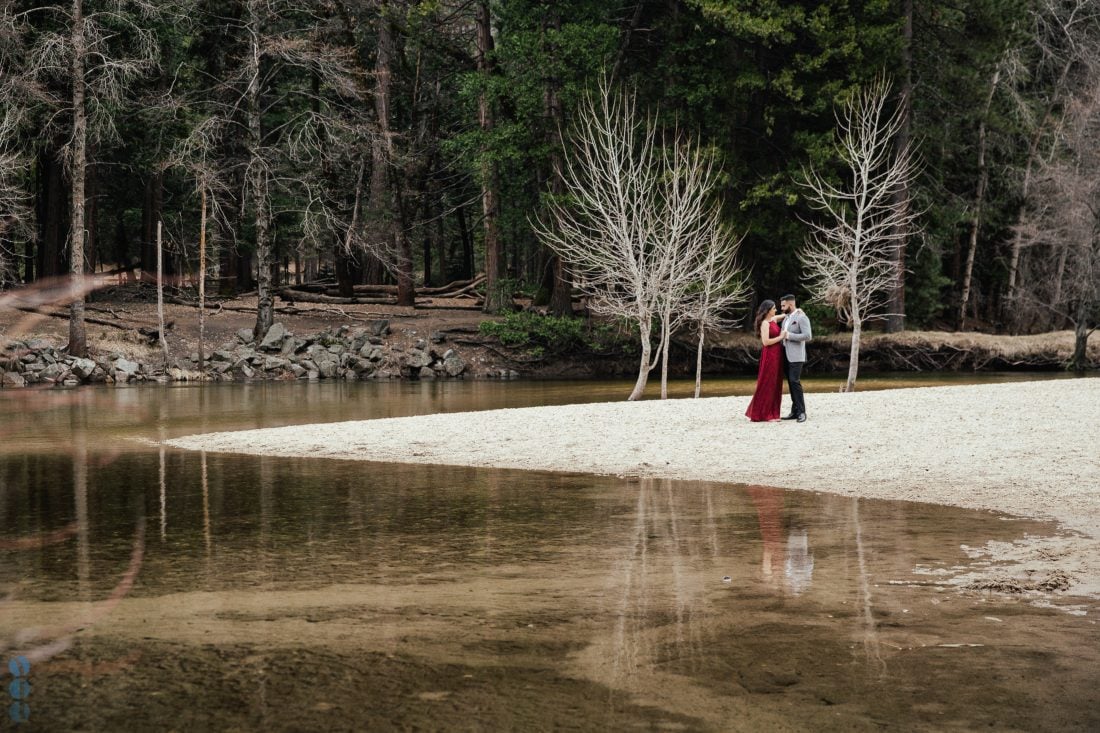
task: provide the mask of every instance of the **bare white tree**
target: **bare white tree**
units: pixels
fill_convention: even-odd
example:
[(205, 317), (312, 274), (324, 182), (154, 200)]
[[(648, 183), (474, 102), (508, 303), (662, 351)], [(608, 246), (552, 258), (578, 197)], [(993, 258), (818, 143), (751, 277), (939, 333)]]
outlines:
[(896, 250), (913, 230), (919, 212), (907, 206), (898, 192), (910, 186), (919, 170), (910, 144), (896, 149), (893, 141), (902, 123), (901, 107), (889, 112), (890, 82), (883, 76), (852, 96), (837, 115), (839, 136), (835, 147), (845, 181), (838, 185), (811, 167), (804, 172), (801, 182), (810, 205), (821, 214), (820, 219), (806, 222), (810, 229), (808, 243), (798, 254), (809, 279), (808, 288), (815, 298), (833, 306), (852, 326), (849, 371), (844, 391), (855, 391), (862, 325), (868, 317), (884, 315), (896, 278)]
[(1073, 325), (1075, 334), (1075, 347), (1069, 366), (1080, 371), (1088, 366), (1087, 350), (1088, 340), (1100, 323), (1100, 184), (1095, 173), (1100, 164), (1100, 63), (1093, 62), (1083, 73), (1076, 88), (1070, 92), (1051, 158), (1037, 164), (1029, 207), (1017, 233), (1025, 253), (1021, 260), (1021, 274), (1026, 275), (1017, 292), (1017, 306), (1043, 311)]
[[(15, 142), (21, 127), (20, 112), (18, 108), (0, 102), (0, 291), (18, 281), (18, 269), (15, 251), (8, 248), (16, 236), (26, 238), (34, 235), (31, 214), (30, 197), (24, 185), (25, 178), (30, 166), (29, 161)], [(7, 84), (0, 84), (0, 98), (10, 100), (12, 93)]]
[[(689, 318), (689, 301), (706, 275), (711, 247), (732, 248), (732, 240), (725, 234), (714, 198), (719, 176), (712, 154), (685, 135), (661, 136), (654, 117), (639, 115), (633, 92), (615, 92), (606, 78), (581, 103), (575, 128), (567, 141), (562, 177), (565, 195), (550, 201), (547, 220), (535, 226), (540, 237), (566, 264), (578, 288), (587, 295), (593, 313), (625, 319), (638, 326), (641, 351), (638, 375), (629, 399), (636, 400), (643, 394), (651, 369), (662, 362), (662, 398), (667, 397), (667, 362), (672, 333)], [(660, 336), (655, 350), (652, 342), (655, 322)]]
[(701, 392), (702, 362), (704, 344), (707, 333), (734, 328), (735, 323), (727, 314), (745, 301), (748, 291), (744, 273), (736, 258), (740, 241), (726, 227), (718, 225), (712, 227), (709, 232), (710, 239), (700, 269), (700, 278), (693, 292), (689, 293), (684, 312), (684, 319), (695, 328), (697, 336), (695, 389), (693, 397), (698, 398)]
[(166, 168), (175, 168), (181, 170), (194, 181), (195, 191), (199, 199), (199, 224), (197, 233), (199, 262), (198, 275), (199, 316), (198, 365), (200, 372), (205, 367), (205, 322), (207, 261), (217, 262), (217, 238), (209, 236), (210, 222), (217, 222), (219, 231), (232, 231), (225, 202), (231, 200), (231, 192), (226, 180), (226, 172), (216, 159), (219, 144), (224, 131), (223, 121), (217, 117), (206, 117), (195, 124), (188, 135), (179, 140), (164, 164)]
[(152, 18), (163, 13), (165, 4), (142, 0), (72, 0), (67, 2), (16, 9), (9, 2), (0, 7), (0, 22), (17, 52), (0, 58), (5, 67), (0, 70), (27, 107), (38, 109), (48, 131), (61, 133), (65, 139), (64, 153), (70, 176), (70, 269), (74, 298), (71, 304), (69, 354), (85, 357), (87, 348), (84, 324), (85, 263), (85, 185), (89, 142), (116, 137), (115, 117), (130, 97), (134, 81), (154, 67), (159, 51)]

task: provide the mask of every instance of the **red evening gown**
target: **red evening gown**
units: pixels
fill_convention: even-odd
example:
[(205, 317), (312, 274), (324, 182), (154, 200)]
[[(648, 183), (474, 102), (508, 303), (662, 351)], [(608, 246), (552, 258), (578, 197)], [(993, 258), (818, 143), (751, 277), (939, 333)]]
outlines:
[[(780, 419), (782, 392), (782, 341), (768, 346), (764, 346), (761, 353), (756, 390), (745, 414), (750, 420), (756, 422)], [(777, 323), (773, 321), (769, 325), (769, 338), (775, 338), (781, 333)]]

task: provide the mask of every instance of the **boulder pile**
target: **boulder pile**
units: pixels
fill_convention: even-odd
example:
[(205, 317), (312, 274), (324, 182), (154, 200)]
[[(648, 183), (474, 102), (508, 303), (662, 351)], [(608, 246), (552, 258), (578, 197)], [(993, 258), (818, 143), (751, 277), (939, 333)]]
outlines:
[(341, 327), (302, 338), (296, 337), (282, 323), (275, 323), (258, 343), (249, 329), (239, 330), (234, 341), (219, 345), (208, 356), (204, 369), (200, 369), (198, 352), (169, 363), (137, 363), (116, 352), (91, 358), (72, 357), (42, 339), (9, 342), (0, 352), (0, 387), (21, 387), (36, 385), (77, 386), (82, 384), (187, 381), (307, 380), (338, 379), (347, 381), (396, 378), (415, 379), (459, 378), (467, 374), (468, 364), (454, 349), (445, 347), (446, 335), (435, 332), (428, 341), (420, 339), (407, 348), (385, 341), (391, 332), (389, 322), (383, 319), (372, 322), (365, 328)]

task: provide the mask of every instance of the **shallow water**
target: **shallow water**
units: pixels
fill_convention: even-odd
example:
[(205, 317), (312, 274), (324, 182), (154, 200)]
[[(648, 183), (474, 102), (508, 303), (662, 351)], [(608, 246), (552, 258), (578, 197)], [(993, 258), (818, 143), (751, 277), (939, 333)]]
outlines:
[(905, 728), (1094, 729), (1100, 724), (1095, 609), (1079, 616), (1013, 599), (958, 591), (945, 583), (971, 563), (962, 547), (1054, 531), (1041, 523), (929, 505), (866, 501), (762, 487), (443, 467), (203, 454), (162, 449), (145, 441), (194, 432), (441, 411), (616, 398), (616, 384), (568, 383), (300, 384), (4, 393), (0, 487), (0, 637), (5, 659), (26, 655), (31, 670), (18, 678), (0, 667), (12, 706), (0, 724), (31, 730), (653, 729), (712, 730)]

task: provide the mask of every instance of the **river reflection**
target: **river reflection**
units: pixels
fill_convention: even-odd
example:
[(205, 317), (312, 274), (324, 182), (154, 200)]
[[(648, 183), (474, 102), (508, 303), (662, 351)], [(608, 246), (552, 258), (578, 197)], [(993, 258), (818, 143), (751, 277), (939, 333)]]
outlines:
[[(293, 423), (299, 408), (292, 400), (256, 404), (229, 389), (218, 404), (190, 410), (168, 389), (160, 402), (136, 405), (131, 424), (112, 412), (99, 422), (97, 395), (8, 421), (43, 449), (0, 452), (0, 634), (5, 658), (27, 657), (31, 686), (18, 711), (38, 730), (546, 729), (550, 728), (827, 729), (978, 727), (1087, 728), (1098, 723), (1095, 628), (1091, 620), (930, 585), (917, 565), (949, 572), (969, 562), (960, 547), (1050, 530), (1046, 525), (927, 505), (867, 501), (754, 486), (479, 469), (189, 453), (128, 440), (191, 432), (212, 413), (226, 422)], [(341, 415), (369, 404), (352, 400), (328, 409)]]

